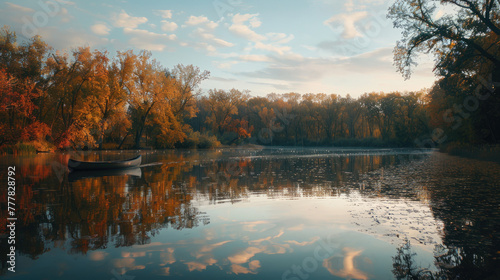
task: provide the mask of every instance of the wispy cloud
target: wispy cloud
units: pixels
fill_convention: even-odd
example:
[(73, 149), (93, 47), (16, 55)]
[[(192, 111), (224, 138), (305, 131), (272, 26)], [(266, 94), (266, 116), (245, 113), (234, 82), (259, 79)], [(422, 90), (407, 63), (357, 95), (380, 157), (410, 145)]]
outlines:
[[(194, 40), (188, 41), (184, 41), (180, 43), (183, 46), (191, 47), (197, 50), (201, 50), (208, 53), (210, 56), (216, 55), (218, 48), (223, 47), (233, 47), (234, 43), (228, 41), (217, 37), (215, 34), (216, 28), (220, 25), (215, 22), (210, 20), (205, 16), (195, 16), (191, 15), (184, 23), (182, 27), (188, 29), (193, 27), (188, 36)], [(229, 62), (217, 62), (213, 63), (219, 68), (224, 69), (229, 69), (233, 63)]]
[(163, 18), (167, 19), (171, 19), (172, 17), (172, 10), (154, 10), (155, 14), (159, 15)]
[(140, 49), (144, 49), (156, 51), (163, 51), (167, 46), (166, 42), (171, 41), (175, 41), (177, 37), (175, 34), (167, 35), (169, 34), (163, 34), (157, 33), (142, 29), (124, 28), (124, 34), (131, 36), (129, 43), (134, 46)]
[(260, 20), (258, 20), (258, 14), (235, 14), (232, 19), (232, 25), (228, 28), (233, 34), (251, 41), (257, 42), (261, 41), (266, 40), (266, 37), (262, 35), (257, 33), (250, 28), (255, 28), (260, 26), (261, 24)]
[(185, 23), (186, 26), (197, 26), (201, 25), (206, 29), (211, 30), (215, 29), (218, 25), (216, 22), (212, 21), (210, 21), (207, 17), (203, 16), (190, 16), (186, 22)]
[(270, 57), (269, 57), (265, 55), (251, 54), (247, 54), (249, 55), (240, 55), (239, 58), (244, 61), (259, 62), (266, 62), (271, 61)]
[(162, 19), (161, 24), (162, 22), (161, 27), (162, 30), (167, 32), (171, 32), (175, 31), (178, 27), (178, 25), (174, 22), (169, 21), (165, 20), (163, 20)]
[(363, 250), (355, 250), (351, 248), (344, 248), (343, 250), (344, 254), (343, 259), (343, 268), (339, 268), (339, 261), (337, 256), (332, 257), (323, 261), (323, 265), (332, 275), (346, 279), (360, 279), (365, 280), (369, 279), (367, 274), (356, 267), (356, 262), (353, 260), (362, 254)]
[(24, 13), (31, 13), (35, 12), (35, 10), (31, 8), (26, 7), (12, 3), (8, 2), (5, 2), (6, 5), (10, 8), (15, 10), (20, 11)]
[(108, 35), (111, 29), (105, 24), (96, 24), (91, 26), (91, 31), (96, 34), (99, 35)]
[(216, 45), (224, 47), (230, 47), (234, 46), (234, 44), (221, 39), (216, 37), (214, 34), (208, 32), (204, 29), (202, 28), (198, 28), (193, 33), (195, 37), (204, 41), (209, 42)]
[(291, 51), (291, 47), (287, 46), (281, 46), (270, 44), (265, 44), (261, 42), (256, 42), (254, 47), (257, 49), (262, 50), (264, 50), (277, 53), (278, 54), (283, 54), (286, 52), (287, 52)]
[(113, 24), (115, 27), (128, 28), (135, 28), (139, 26), (139, 25), (147, 22), (149, 20), (145, 17), (135, 17), (131, 16), (124, 11), (122, 10), (120, 14), (114, 16), (113, 19)]
[(284, 33), (266, 33), (267, 38), (272, 41), (279, 44), (284, 44), (288, 43), (294, 39), (294, 35), (292, 34), (288, 35)]
[(360, 11), (362, 12), (357, 12), (341, 14), (333, 16), (325, 21), (324, 20), (324, 24), (330, 27), (335, 31), (342, 29), (341, 35), (343, 39), (348, 39), (357, 37), (361, 37), (363, 35), (357, 30), (356, 23), (368, 16), (368, 12), (364, 11)]

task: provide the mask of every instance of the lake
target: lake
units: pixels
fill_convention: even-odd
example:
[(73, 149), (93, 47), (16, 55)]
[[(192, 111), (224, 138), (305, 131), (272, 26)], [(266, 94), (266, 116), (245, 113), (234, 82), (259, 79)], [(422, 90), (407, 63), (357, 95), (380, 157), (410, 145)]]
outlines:
[[(457, 157), (429, 150), (393, 149), (284, 148), (247, 149), (243, 148), (226, 148), (205, 151), (190, 150), (99, 152), (94, 151), (1, 157), (1, 182), (7, 182), (8, 166), (15, 166), (15, 234), (15, 272), (9, 271), (7, 237), (13, 233), (2, 226), (2, 276), (9, 279), (262, 279), (393, 279), (399, 276), (412, 274), (419, 279), (456, 279), (500, 279), (500, 164)], [(69, 157), (85, 160), (111, 160), (131, 158), (138, 153), (143, 155), (143, 167), (109, 174), (69, 173), (65, 166)], [(7, 225), (7, 192), (1, 191), (2, 223)]]

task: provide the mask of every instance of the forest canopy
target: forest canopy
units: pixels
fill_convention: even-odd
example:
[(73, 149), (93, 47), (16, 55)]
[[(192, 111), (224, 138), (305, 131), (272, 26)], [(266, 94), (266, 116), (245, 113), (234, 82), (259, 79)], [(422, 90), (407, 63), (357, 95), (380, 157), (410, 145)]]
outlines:
[(19, 43), (16, 36), (6, 25), (0, 32), (0, 146), (30, 143), (38, 150), (63, 149), (190, 148), (209, 148), (224, 144), (228, 145), (247, 143), (271, 145), (404, 146), (431, 147), (451, 143), (482, 145), (498, 143), (500, 138), (500, 31), (499, 0), (472, 1), (466, 0), (395, 0), (388, 12), (388, 17), (403, 34), (394, 51), (394, 64), (405, 78), (410, 78), (419, 54), (433, 53), (435, 60), (435, 73), (438, 79), (432, 88), (409, 92), (370, 92), (357, 98), (323, 93), (269, 93), (266, 97), (252, 96), (248, 91), (236, 89), (211, 89), (207, 92), (201, 92), (200, 84), (210, 77), (210, 73), (192, 65), (176, 65), (169, 69), (153, 58), (150, 51), (118, 51), (114, 56), (104, 50), (93, 50), (88, 47), (79, 47), (68, 53), (53, 49), (38, 36)]

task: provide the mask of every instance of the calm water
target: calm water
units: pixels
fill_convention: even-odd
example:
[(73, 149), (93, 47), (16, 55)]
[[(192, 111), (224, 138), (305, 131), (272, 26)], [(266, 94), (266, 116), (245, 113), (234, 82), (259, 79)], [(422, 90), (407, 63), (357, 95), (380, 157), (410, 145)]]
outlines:
[[(6, 229), (2, 225), (2, 276), (11, 279), (238, 279), (390, 279), (412, 267), (411, 273), (423, 279), (431, 273), (439, 279), (500, 279), (500, 193), (500, 164), (454, 157), (436, 152), (408, 150), (314, 149), (275, 148), (271, 149), (221, 149), (213, 151), (178, 151), (142, 152), (144, 167), (117, 173), (68, 173), (65, 166), (70, 155), (85, 160), (106, 160), (131, 158), (135, 152), (90, 152), (75, 154), (44, 154), (26, 157), (1, 156), (1, 181), (7, 182), (7, 166), (16, 166), (16, 273), (8, 271)], [(2, 224), (7, 224), (6, 205), (6, 191), (1, 191)], [(412, 264), (403, 261), (411, 257)]]

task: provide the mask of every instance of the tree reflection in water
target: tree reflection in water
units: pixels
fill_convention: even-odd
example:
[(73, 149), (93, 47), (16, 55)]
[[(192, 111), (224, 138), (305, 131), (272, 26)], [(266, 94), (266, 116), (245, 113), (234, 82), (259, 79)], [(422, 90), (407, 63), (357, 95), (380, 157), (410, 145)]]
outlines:
[(500, 166), (494, 163), (447, 156), (442, 154), (435, 154), (426, 163), (414, 171), (419, 174), (425, 174), (429, 178), (420, 178), (420, 182), (425, 182), (428, 186), (431, 209), (435, 218), (443, 221), (443, 244), (437, 244), (434, 251), (435, 265), (438, 270), (431, 273), (414, 266), (414, 255), (410, 251), (410, 243), (405, 243), (398, 250), (397, 255), (393, 258), (394, 264), (393, 274), (400, 279), (500, 279), (500, 196), (498, 190), (498, 182), (500, 182)]
[[(403, 279), (445, 279), (484, 279), (500, 275), (498, 258), (500, 225), (499, 196), (495, 182), (500, 182), (500, 168), (491, 164), (465, 160), (450, 160), (450, 156), (434, 155), (412, 164), (400, 164), (401, 155), (358, 155), (295, 157), (227, 157), (217, 151), (201, 152), (192, 151), (187, 153), (152, 154), (145, 161), (162, 161), (164, 165), (142, 168), (142, 177), (126, 176), (109, 176), (90, 178), (69, 182), (66, 177), (60, 182), (50, 165), (54, 158), (42, 156), (16, 163), (28, 177), (19, 178), (17, 193), (19, 199), (17, 238), (23, 241), (18, 244), (17, 252), (35, 259), (53, 247), (65, 250), (72, 254), (83, 254), (110, 246), (117, 247), (147, 244), (162, 229), (170, 227), (176, 230), (209, 224), (209, 217), (198, 209), (195, 204), (239, 203), (252, 195), (262, 195), (272, 199), (297, 199), (311, 197), (335, 197), (357, 193), (366, 198), (393, 200), (402, 198), (429, 202), (434, 217), (443, 222), (443, 244), (435, 252), (437, 270), (421, 270), (413, 264), (409, 243), (400, 248), (394, 260), (394, 275)], [(60, 163), (68, 160), (66, 155), (54, 155)], [(1, 255), (3, 265), (7, 260)]]
[[(65, 163), (70, 158), (68, 154), (44, 155), (16, 162), (22, 169), (21, 174), (31, 174), (19, 179), (17, 193), (19, 198), (18, 221), (18, 239), (23, 240), (17, 247), (19, 252), (33, 259), (50, 250), (51, 244), (56, 248), (64, 249), (69, 244), (71, 254), (85, 254), (89, 251), (106, 248), (111, 244), (115, 247), (145, 244), (163, 228), (170, 226), (175, 229), (192, 228), (209, 222), (209, 218), (192, 205), (193, 198), (213, 204), (228, 202), (235, 203), (245, 200), (250, 193), (261, 193), (273, 198), (293, 199), (300, 197), (317, 197), (336, 196), (353, 190), (352, 184), (344, 184), (360, 174), (397, 162), (395, 156), (371, 156), (367, 155), (323, 158), (299, 159), (287, 158), (279, 160), (269, 159), (252, 160), (247, 158), (239, 158), (235, 160), (218, 160), (219, 152), (213, 151), (201, 153), (194, 151), (186, 154), (166, 153), (150, 160), (160, 160), (164, 165), (143, 168), (141, 178), (130, 176), (106, 176), (68, 181), (67, 173), (61, 182), (52, 166), (54, 161)], [(82, 160), (103, 160), (104, 155), (97, 153), (88, 153)], [(202, 162), (204, 157), (211, 160)], [(2, 256), (3, 264), (7, 260)]]
[(440, 244), (435, 246), (434, 253), (434, 264), (438, 271), (428, 268), (418, 267), (416, 259), (417, 254), (412, 252), (410, 243), (408, 240), (397, 249), (397, 253), (393, 258), (393, 268), (392, 272), (397, 279), (425, 280), (456, 279), (473, 279), (490, 280), (498, 279), (500, 275), (497, 266), (491, 268), (491, 263), (483, 256), (476, 255), (471, 256), (464, 252), (463, 248), (447, 248)]
[[(129, 246), (136, 244), (146, 244), (150, 242), (150, 237), (158, 233), (161, 228), (170, 226), (175, 229), (192, 228), (210, 222), (206, 216), (191, 205), (192, 192), (183, 187), (178, 187), (173, 183), (184, 170), (171, 165), (154, 168), (144, 169), (142, 179), (129, 176), (107, 176), (81, 179), (71, 183), (65, 178), (62, 182), (58, 180), (53, 171), (51, 161), (45, 159), (40, 162), (38, 160), (22, 162), (22, 174), (32, 174), (18, 180), (17, 196), (19, 199), (17, 213), (18, 221), (16, 230), (18, 243), (16, 248), (19, 253), (33, 259), (50, 250), (52, 243), (55, 248), (65, 249), (69, 240), (69, 254), (86, 254), (89, 250), (106, 249), (111, 243), (114, 247)], [(187, 188), (195, 187), (188, 184)], [(3, 263), (6, 261), (2, 255)], [(2, 242), (3, 247), (7, 243)], [(58, 160), (64, 162), (60, 157)]]

